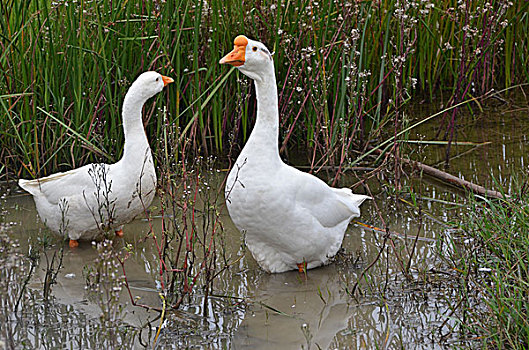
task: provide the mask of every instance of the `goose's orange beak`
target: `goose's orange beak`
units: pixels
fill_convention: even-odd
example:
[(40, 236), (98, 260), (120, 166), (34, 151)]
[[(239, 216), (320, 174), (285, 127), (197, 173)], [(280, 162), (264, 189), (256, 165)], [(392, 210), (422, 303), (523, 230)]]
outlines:
[(220, 64), (229, 64), (237, 67), (243, 65), (245, 62), (245, 55), (246, 47), (248, 43), (248, 39), (242, 35), (240, 35), (235, 38), (234, 43), (234, 49), (219, 61)]
[(164, 84), (164, 87), (173, 82), (175, 81), (172, 78), (165, 76), (162, 75), (162, 80)]

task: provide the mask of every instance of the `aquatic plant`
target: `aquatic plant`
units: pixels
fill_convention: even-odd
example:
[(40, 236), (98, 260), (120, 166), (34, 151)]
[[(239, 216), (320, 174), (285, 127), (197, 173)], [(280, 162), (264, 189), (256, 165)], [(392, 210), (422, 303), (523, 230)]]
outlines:
[(85, 277), (89, 297), (100, 309), (99, 325), (100, 331), (104, 333), (104, 337), (108, 342), (107, 346), (111, 348), (117, 348), (122, 345), (120, 340), (117, 336), (122, 325), (122, 320), (124, 313), (124, 305), (120, 302), (119, 298), (124, 285), (124, 277), (121, 273), (121, 267), (118, 253), (113, 249), (111, 240), (105, 240), (94, 244), (97, 251), (97, 257), (92, 264), (85, 266)]
[[(0, 346), (5, 349), (30, 348), (60, 348), (66, 345), (83, 348), (94, 348), (117, 349), (124, 347), (132, 348), (138, 330), (122, 324), (121, 319), (114, 319), (113, 324), (114, 328), (108, 329), (106, 324), (66, 305), (57, 302), (50, 290), (28, 287), (28, 281), (34, 277), (37, 256), (41, 251), (32, 253), (29, 257), (20, 252), (18, 244), (7, 236), (5, 232), (1, 232), (0, 233), (0, 320), (2, 324), (0, 331)], [(108, 308), (114, 307), (109, 304)]]
[[(205, 158), (200, 156), (188, 161), (185, 153), (192, 144), (186, 140), (180, 154), (177, 153), (180, 136), (178, 129), (168, 123), (164, 116), (165, 124), (159, 152), (155, 154), (161, 167), (161, 184), (159, 193), (160, 203), (160, 213), (162, 217), (162, 233), (157, 235), (153, 231), (151, 236), (158, 251), (159, 280), (162, 292), (172, 308), (177, 308), (197, 289), (201, 289), (204, 296), (204, 303), (208, 304), (208, 297), (213, 285), (213, 281), (223, 269), (228, 268), (229, 260), (225, 255), (222, 242), (223, 229), (220, 220), (220, 205), (223, 195), (216, 183), (218, 179), (215, 163), (216, 159), (212, 157)], [(206, 317), (208, 308), (204, 307), (204, 312)]]
[(472, 201), (468, 216), (464, 217), (461, 225), (465, 235), (461, 242), (456, 242), (447, 260), (454, 272), (453, 274), (458, 286), (454, 309), (454, 315), (460, 315), (457, 319), (466, 334), (482, 339), (487, 348), (500, 348), (525, 349), (529, 344), (529, 314), (528, 303), (529, 287), (527, 283), (529, 276), (529, 267), (527, 255), (529, 251), (529, 221), (528, 192), (529, 184), (526, 179), (510, 199), (497, 201), (488, 200), (480, 201)]
[[(132, 242), (123, 247), (112, 247), (107, 241), (97, 245), (100, 257), (91, 271), (87, 280), (89, 288), (97, 298), (102, 310), (110, 309), (102, 314), (106, 323), (116, 319), (116, 312), (122, 308), (117, 299), (122, 289), (129, 295), (131, 305), (160, 312), (156, 333), (149, 339), (156, 345), (166, 320), (176, 310), (200, 299), (203, 304), (203, 316), (208, 316), (210, 297), (215, 279), (231, 264), (231, 257), (227, 256), (224, 248), (222, 234), (223, 230), (220, 218), (219, 196), (223, 196), (215, 183), (219, 179), (214, 165), (215, 157), (197, 157), (190, 161), (183, 153), (193, 144), (186, 139), (182, 148), (178, 148), (180, 133), (176, 127), (168, 123), (166, 113), (160, 113), (165, 122), (158, 150), (155, 154), (160, 169), (158, 197), (160, 201), (149, 209), (145, 207), (145, 216), (149, 229), (139, 241), (153, 247), (154, 254), (146, 256)], [(141, 254), (139, 258), (149, 265), (155, 279), (152, 289), (158, 292), (160, 303), (146, 303), (138, 297), (129, 281), (128, 262), (131, 256)], [(153, 216), (158, 216), (161, 225), (154, 225)], [(109, 280), (106, 285), (100, 282), (103, 277)], [(108, 271), (107, 265), (111, 267), (113, 271)], [(195, 294), (201, 295), (195, 299)]]
[[(265, 4), (257, 2), (207, 2), (199, 0), (169, 0), (161, 2), (134, 1), (24, 1), (8, 0), (1, 3), (0, 106), (0, 157), (3, 176), (42, 176), (59, 169), (75, 167), (100, 158), (106, 160), (117, 159), (122, 151), (117, 147), (123, 140), (118, 121), (124, 89), (138, 73), (147, 69), (166, 71), (177, 78), (176, 86), (165, 94), (170, 122), (181, 128), (183, 137), (191, 136), (193, 154), (230, 153), (230, 148), (246, 138), (255, 119), (255, 106), (252, 101), (253, 87), (244, 80), (227, 83), (225, 69), (217, 64), (220, 55), (230, 48), (234, 36), (243, 33), (264, 42), (273, 50), (279, 85), (283, 154), (292, 148), (308, 149), (307, 159), (316, 170), (325, 165), (346, 165), (355, 157), (354, 151), (384, 133), (400, 128), (406, 103), (417, 96), (449, 100), (449, 106), (494, 88), (508, 87), (529, 80), (527, 2), (450, 1), (446, 2), (388, 0), (359, 2), (297, 0), (279, 4)], [(144, 117), (152, 140), (162, 132), (162, 121), (155, 118), (159, 101), (145, 108)], [(446, 139), (451, 141), (456, 137), (457, 113), (455, 108), (440, 123)]]

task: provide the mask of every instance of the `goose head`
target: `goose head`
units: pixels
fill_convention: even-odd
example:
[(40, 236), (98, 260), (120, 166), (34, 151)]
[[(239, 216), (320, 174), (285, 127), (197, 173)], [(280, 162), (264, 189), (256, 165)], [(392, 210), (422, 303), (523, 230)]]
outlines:
[(259, 81), (263, 81), (274, 71), (273, 58), (266, 46), (260, 42), (249, 39), (243, 35), (239, 35), (234, 40), (234, 49), (219, 61), (220, 64), (229, 64), (238, 68), (242, 73), (255, 80)]
[(148, 71), (141, 74), (134, 82), (129, 89), (129, 93), (139, 99), (145, 101), (159, 93), (165, 86), (174, 81), (172, 78), (165, 76), (153, 71)]

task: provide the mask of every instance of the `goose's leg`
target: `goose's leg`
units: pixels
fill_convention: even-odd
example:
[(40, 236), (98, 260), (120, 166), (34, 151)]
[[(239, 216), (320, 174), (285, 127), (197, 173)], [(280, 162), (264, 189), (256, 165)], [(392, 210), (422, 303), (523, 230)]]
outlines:
[(121, 237), (123, 237), (124, 233), (123, 230), (123, 226), (121, 226), (115, 230), (115, 232), (116, 236)]
[(78, 247), (79, 244), (77, 240), (74, 240), (70, 239), (69, 243), (69, 247), (71, 248), (75, 248)]
[(298, 263), (297, 265), (299, 273), (304, 273), (306, 272), (307, 264), (308, 263), (304, 262), (302, 263)]

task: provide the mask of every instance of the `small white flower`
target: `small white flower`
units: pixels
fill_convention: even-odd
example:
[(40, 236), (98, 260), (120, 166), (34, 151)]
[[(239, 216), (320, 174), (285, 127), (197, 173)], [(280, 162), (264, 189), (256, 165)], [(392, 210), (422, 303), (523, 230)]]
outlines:
[(444, 45), (446, 50), (452, 50), (454, 47), (448, 42), (447, 41)]

